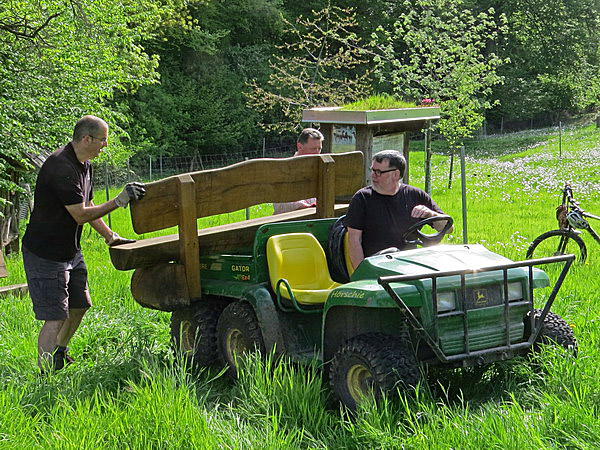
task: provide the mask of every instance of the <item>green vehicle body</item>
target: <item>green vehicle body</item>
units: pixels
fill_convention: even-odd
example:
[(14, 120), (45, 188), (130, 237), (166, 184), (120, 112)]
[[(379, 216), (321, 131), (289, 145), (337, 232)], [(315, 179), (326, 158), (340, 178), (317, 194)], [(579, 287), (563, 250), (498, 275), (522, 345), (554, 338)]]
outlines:
[[(529, 336), (524, 318), (533, 307), (533, 290), (551, 285), (548, 276), (531, 264), (516, 263), (479, 245), (439, 245), (366, 258), (352, 275), (350, 281), (332, 290), (324, 304), (307, 306), (285, 299), (270, 286), (265, 242), (273, 235), (299, 232), (312, 233), (326, 249), (330, 230), (336, 219), (315, 219), (303, 221), (274, 223), (259, 227), (252, 248), (242, 249), (237, 253), (201, 257), (202, 294), (248, 302), (255, 311), (266, 349), (285, 354), (298, 361), (305, 362), (316, 360), (325, 365), (344, 342), (353, 337), (367, 333), (383, 333), (393, 336), (403, 336), (408, 332), (418, 360), (428, 364), (442, 364), (450, 366), (472, 366), (507, 359), (527, 352), (540, 332), (532, 320)], [(552, 259), (566, 262), (544, 309), (547, 314), (573, 259), (564, 256)], [(440, 313), (437, 309), (439, 295), (454, 299), (455, 308)], [(523, 298), (509, 301), (507, 292), (519, 285)]]

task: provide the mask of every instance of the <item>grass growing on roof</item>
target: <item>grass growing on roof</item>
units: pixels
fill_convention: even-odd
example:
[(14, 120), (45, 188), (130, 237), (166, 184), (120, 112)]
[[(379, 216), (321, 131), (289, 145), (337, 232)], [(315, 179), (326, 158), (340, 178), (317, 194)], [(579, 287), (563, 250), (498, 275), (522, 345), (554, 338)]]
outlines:
[(413, 103), (400, 100), (388, 94), (377, 94), (379, 95), (374, 95), (365, 99), (357, 101), (347, 105), (345, 105), (340, 109), (353, 111), (370, 110), (394, 109), (405, 108), (413, 108), (418, 106)]

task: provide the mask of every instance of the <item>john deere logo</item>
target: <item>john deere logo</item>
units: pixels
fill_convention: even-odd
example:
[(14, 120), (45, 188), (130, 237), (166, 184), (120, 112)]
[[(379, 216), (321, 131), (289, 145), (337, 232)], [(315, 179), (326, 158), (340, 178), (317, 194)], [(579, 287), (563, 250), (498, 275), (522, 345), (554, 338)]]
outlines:
[(478, 290), (474, 290), (473, 295), (474, 293), (474, 303), (479, 306), (485, 304), (486, 302), (486, 293), (484, 289), (480, 289)]

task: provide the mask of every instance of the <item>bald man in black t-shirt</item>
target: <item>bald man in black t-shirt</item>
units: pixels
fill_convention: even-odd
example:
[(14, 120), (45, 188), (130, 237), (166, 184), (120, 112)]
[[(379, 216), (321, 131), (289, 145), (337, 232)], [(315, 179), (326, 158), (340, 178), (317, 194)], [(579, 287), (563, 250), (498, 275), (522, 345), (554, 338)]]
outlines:
[[(361, 189), (354, 195), (349, 206), (345, 221), (348, 231), (350, 258), (355, 269), (365, 257), (370, 256), (381, 250), (391, 247), (402, 248), (405, 244), (402, 238), (405, 231), (411, 226), (424, 219), (444, 214), (440, 207), (434, 202), (428, 194), (418, 188), (400, 183), (406, 167), (405, 158), (396, 150), (385, 150), (373, 156), (371, 169), (372, 179), (372, 185)], [(442, 220), (431, 225), (439, 232), (446, 225), (446, 221)]]
[(65, 363), (73, 362), (68, 353), (68, 343), (80, 324), (84, 314), (91, 305), (87, 279), (87, 268), (80, 250), (80, 241), (83, 225), (88, 223), (112, 246), (134, 241), (122, 238), (108, 227), (101, 218), (106, 214), (120, 207), (126, 207), (130, 200), (137, 200), (143, 197), (145, 191), (142, 183), (129, 183), (116, 198), (97, 206), (93, 204), (92, 171), (90, 160), (98, 156), (108, 141), (108, 126), (104, 120), (94, 116), (85, 116), (75, 124), (72, 141), (49, 156), (42, 166), (37, 179), (34, 198), (34, 207), (23, 240), (23, 260), (30, 294), (36, 319), (45, 321), (38, 336), (38, 364), (43, 373), (62, 369)]

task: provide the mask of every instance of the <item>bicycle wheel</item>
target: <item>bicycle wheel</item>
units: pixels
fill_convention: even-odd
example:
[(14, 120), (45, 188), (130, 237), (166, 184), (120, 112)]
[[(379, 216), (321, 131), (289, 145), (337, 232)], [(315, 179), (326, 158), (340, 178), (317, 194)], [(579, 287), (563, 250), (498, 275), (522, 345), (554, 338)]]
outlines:
[(536, 258), (541, 258), (569, 254), (575, 254), (577, 262), (582, 263), (586, 260), (587, 254), (586, 245), (580, 236), (569, 230), (558, 229), (546, 232), (537, 237), (530, 246), (527, 251), (527, 259)]

